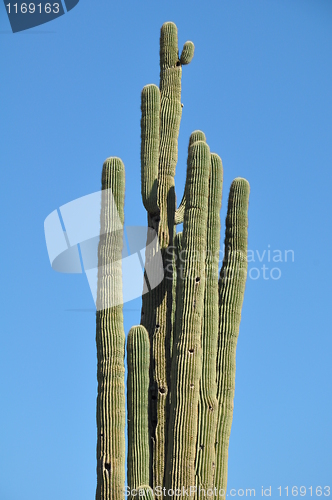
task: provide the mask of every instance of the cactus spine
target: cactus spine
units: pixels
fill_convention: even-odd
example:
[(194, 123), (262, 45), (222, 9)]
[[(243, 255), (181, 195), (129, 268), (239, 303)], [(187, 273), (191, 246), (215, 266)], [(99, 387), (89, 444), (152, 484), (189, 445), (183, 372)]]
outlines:
[[(194, 492), (195, 488), (226, 490), (228, 449), (233, 410), (235, 375), (235, 356), (247, 270), (247, 219), (249, 184), (245, 179), (236, 178), (231, 185), (227, 212), (224, 262), (218, 279), (220, 236), (220, 215), (223, 175), (222, 161), (217, 154), (211, 153), (203, 132), (194, 130), (189, 139), (186, 183), (183, 198), (177, 210), (174, 179), (178, 153), (177, 146), (182, 109), (181, 100), (182, 67), (193, 59), (194, 44), (186, 41), (179, 57), (176, 24), (168, 22), (162, 26), (160, 40), (160, 85), (146, 85), (141, 94), (141, 184), (142, 201), (147, 211), (149, 229), (146, 253), (146, 266), (152, 262), (155, 254), (160, 251), (163, 259), (164, 279), (157, 287), (150, 286), (142, 298), (141, 325), (132, 327), (128, 335), (127, 349), (128, 369), (128, 456), (127, 467), (128, 487), (140, 490), (140, 495), (150, 500), (154, 498), (154, 488), (185, 489)], [(112, 221), (110, 206), (106, 201), (101, 210), (101, 235), (99, 247), (99, 266), (105, 270), (98, 275), (98, 296), (101, 306), (97, 314), (98, 392), (97, 405), (97, 500), (124, 499), (124, 491), (124, 349), (121, 298), (121, 265), (122, 233)], [(121, 160), (114, 158), (106, 161), (103, 168), (102, 188), (111, 190), (123, 224), (124, 168)], [(111, 307), (105, 298), (117, 293), (117, 303)], [(183, 222), (183, 232), (176, 235), (175, 226)], [(154, 241), (152, 229), (158, 236)]]

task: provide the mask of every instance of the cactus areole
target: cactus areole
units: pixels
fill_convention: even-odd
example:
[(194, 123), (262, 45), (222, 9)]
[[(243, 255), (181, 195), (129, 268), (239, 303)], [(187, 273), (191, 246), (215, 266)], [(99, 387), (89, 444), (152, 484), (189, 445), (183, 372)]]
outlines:
[[(97, 401), (97, 479), (96, 500), (118, 500), (137, 495), (152, 500), (164, 490), (199, 497), (199, 491), (215, 490), (219, 496), (226, 496), (228, 451), (233, 411), (236, 348), (247, 273), (247, 241), (249, 185), (244, 178), (236, 178), (231, 185), (227, 209), (224, 260), (219, 274), (218, 268), (220, 241), (220, 213), (222, 193), (223, 169), (220, 157), (210, 151), (204, 132), (195, 130), (189, 138), (186, 184), (182, 200), (177, 209), (174, 178), (178, 154), (178, 137), (182, 110), (181, 99), (182, 67), (191, 62), (194, 54), (193, 42), (186, 42), (179, 56), (177, 28), (171, 21), (161, 27), (160, 44), (160, 84), (144, 86), (141, 96), (141, 191), (149, 227), (156, 231), (158, 238), (147, 237), (146, 266), (156, 252), (161, 251), (165, 276), (159, 285), (142, 295), (141, 325), (131, 327), (127, 342), (127, 402), (128, 442), (127, 465), (125, 459), (125, 338), (121, 300), (122, 290), (121, 258), (123, 234), (114, 223), (108, 197), (102, 197), (101, 218), (101, 234), (98, 252), (98, 304), (96, 326), (98, 396)], [(104, 162), (102, 174), (102, 189), (112, 193), (122, 224), (124, 219), (124, 200), (125, 170), (121, 159), (111, 157)], [(117, 296), (116, 306), (110, 306), (109, 296)], [(183, 232), (176, 234), (176, 225), (183, 222)]]

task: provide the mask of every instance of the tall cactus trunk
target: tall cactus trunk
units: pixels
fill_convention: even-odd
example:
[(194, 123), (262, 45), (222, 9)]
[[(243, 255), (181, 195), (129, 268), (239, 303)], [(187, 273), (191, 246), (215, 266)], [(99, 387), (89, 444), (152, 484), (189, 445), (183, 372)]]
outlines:
[[(122, 225), (124, 221), (124, 200), (125, 176), (123, 163), (118, 158), (110, 158), (104, 163), (102, 177), (101, 231), (98, 253), (98, 278), (96, 328), (98, 393), (97, 398), (97, 483), (96, 500), (119, 500), (123, 498), (123, 491), (125, 480), (125, 408), (124, 365), (125, 337), (123, 325), (122, 298), (122, 282), (121, 259), (123, 239), (123, 230), (119, 228), (117, 214)], [(114, 215), (114, 201), (118, 213)]]

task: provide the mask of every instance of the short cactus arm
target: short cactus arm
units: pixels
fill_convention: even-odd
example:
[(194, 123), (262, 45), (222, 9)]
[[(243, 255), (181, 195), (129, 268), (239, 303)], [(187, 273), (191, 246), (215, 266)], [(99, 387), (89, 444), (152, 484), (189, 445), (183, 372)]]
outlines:
[(143, 90), (141, 96), (141, 188), (143, 204), (149, 214), (155, 214), (159, 212), (157, 201), (158, 168), (159, 160), (159, 129), (160, 107), (160, 93), (159, 88), (155, 85), (147, 85)]
[(229, 440), (233, 415), (233, 404), (235, 385), (236, 348), (241, 317), (241, 311), (247, 274), (247, 240), (249, 188), (249, 183), (244, 179), (238, 178), (233, 181), (230, 190), (226, 222), (225, 254), (219, 280), (219, 334), (217, 360), (217, 396), (219, 405), (216, 438), (216, 460), (215, 485), (218, 490), (227, 488), (227, 469)]
[(186, 250), (185, 259), (183, 265), (183, 278), (180, 282), (180, 295), (177, 301), (176, 322), (176, 340), (174, 344), (171, 377), (171, 398), (168, 455), (166, 477), (166, 488), (188, 488), (195, 485), (195, 463), (197, 432), (197, 417), (202, 358), (201, 347), (201, 331), (204, 302), (206, 242), (210, 159), (209, 147), (203, 142), (195, 142), (190, 149), (186, 186), (186, 207), (183, 231), (183, 246)]
[(219, 317), (218, 308), (218, 269), (220, 242), (220, 212), (222, 195), (223, 169), (220, 157), (213, 153), (211, 157), (211, 171), (209, 185), (209, 195), (207, 229), (207, 250), (205, 263), (206, 277), (204, 304), (204, 312), (202, 326), (202, 371), (198, 418), (198, 431), (196, 463), (196, 471), (198, 486), (206, 491), (214, 486), (215, 457), (215, 434), (218, 411), (216, 375), (216, 365)]
[[(183, 197), (179, 206), (175, 213), (174, 224), (178, 225), (179, 224), (183, 223), (185, 208), (186, 202), (185, 189), (184, 192)], [(188, 159), (189, 157), (189, 151), (190, 147), (194, 142), (201, 141), (206, 142), (206, 138), (205, 135), (202, 131), (196, 130), (191, 135), (189, 140), (188, 153)]]
[(190, 63), (194, 55), (194, 45), (191, 41), (187, 41), (184, 45), (180, 58), (180, 61), (182, 65), (186, 65)]
[(114, 199), (120, 222), (124, 223), (124, 202), (125, 174), (123, 162), (118, 158), (110, 158), (103, 164), (102, 183), (101, 231), (98, 253), (98, 282), (96, 324), (97, 366), (98, 391), (97, 398), (97, 479), (96, 500), (123, 499), (123, 491), (125, 480), (125, 397), (124, 378), (125, 372), (124, 365), (125, 335), (123, 327), (122, 296), (122, 284), (121, 257), (123, 241), (123, 230), (119, 230), (118, 220), (113, 211), (113, 199)]
[(139, 487), (140, 485), (150, 484), (151, 475), (150, 456), (151, 438), (149, 434), (148, 415), (149, 368), (150, 360), (150, 344), (147, 330), (142, 326), (134, 326), (129, 331), (127, 343), (127, 358), (128, 368), (127, 391), (128, 427), (128, 451), (127, 476), (128, 484), (131, 489)]

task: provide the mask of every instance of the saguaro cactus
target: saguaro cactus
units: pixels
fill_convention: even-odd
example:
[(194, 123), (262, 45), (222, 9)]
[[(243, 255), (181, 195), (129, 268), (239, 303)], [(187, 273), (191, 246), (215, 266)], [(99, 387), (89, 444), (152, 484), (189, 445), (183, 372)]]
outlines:
[[(202, 131), (194, 131), (189, 138), (186, 185), (182, 200), (177, 210), (174, 179), (177, 160), (178, 136), (182, 110), (181, 99), (181, 85), (182, 67), (193, 59), (194, 43), (186, 42), (179, 57), (177, 29), (173, 22), (162, 25), (160, 40), (160, 85), (145, 86), (141, 95), (141, 187), (143, 204), (147, 211), (149, 228), (155, 230), (159, 238), (153, 240), (152, 231), (148, 232), (146, 265), (151, 263), (155, 254), (161, 251), (165, 277), (158, 286), (149, 290), (142, 298), (141, 325), (132, 327), (128, 335), (127, 349), (128, 367), (128, 455), (127, 470), (128, 488), (124, 490), (125, 472), (124, 454), (125, 442), (124, 415), (124, 336), (120, 301), (121, 287), (121, 270), (118, 265), (121, 258), (122, 233), (112, 222), (107, 197), (101, 212), (101, 237), (99, 247), (99, 266), (105, 270), (98, 275), (98, 296), (101, 306), (97, 314), (98, 390), (97, 407), (98, 442), (97, 447), (97, 500), (119, 499), (132, 490), (140, 489), (141, 496), (151, 499), (165, 487), (176, 492), (187, 490), (193, 496), (215, 487), (221, 496), (226, 495), (228, 449), (233, 410), (235, 375), (235, 356), (247, 270), (247, 240), (249, 184), (245, 179), (236, 178), (231, 185), (227, 212), (224, 261), (218, 278), (220, 239), (220, 215), (223, 175), (221, 157), (211, 152)], [(111, 191), (123, 223), (124, 169), (121, 160), (113, 158), (104, 163), (102, 188)], [(105, 298), (118, 293), (116, 305), (110, 304)], [(183, 222), (183, 232), (176, 235), (176, 225)]]

